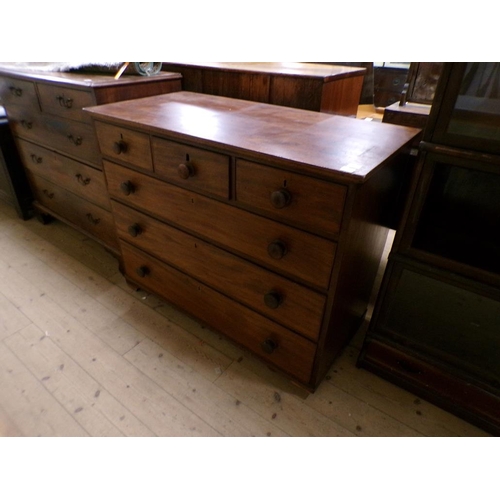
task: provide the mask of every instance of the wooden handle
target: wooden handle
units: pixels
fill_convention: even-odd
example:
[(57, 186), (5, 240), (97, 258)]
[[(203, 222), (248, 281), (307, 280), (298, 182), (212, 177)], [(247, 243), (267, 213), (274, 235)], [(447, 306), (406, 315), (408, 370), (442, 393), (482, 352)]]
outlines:
[(194, 168), (191, 163), (188, 162), (179, 164), (177, 171), (180, 178), (184, 179), (188, 179), (190, 177), (194, 176), (195, 170), (194, 172)]
[(125, 181), (120, 184), (120, 190), (127, 196), (135, 192), (135, 187), (133, 183), (129, 180)]
[(140, 225), (138, 223), (134, 223), (128, 227), (128, 232), (132, 237), (136, 237), (142, 233), (142, 229)]
[(273, 259), (277, 259), (278, 260), (284, 257), (286, 254), (288, 250), (286, 245), (283, 241), (279, 240), (274, 241), (268, 245), (268, 253)]
[(145, 277), (150, 274), (150, 271), (148, 267), (144, 265), (139, 267), (136, 270), (137, 275), (141, 277)]
[(278, 347), (278, 345), (274, 340), (270, 339), (267, 339), (261, 343), (261, 346), (262, 350), (268, 354), (272, 354)]
[(274, 309), (278, 308), (281, 304), (283, 302), (283, 298), (281, 294), (275, 291), (267, 292), (264, 296), (264, 302), (269, 308)]
[(126, 153), (128, 148), (128, 144), (124, 141), (123, 140), (119, 140), (119, 141), (114, 142), (113, 147), (113, 151), (117, 154), (119, 154)]
[(275, 208), (283, 208), (287, 206), (291, 201), (291, 195), (289, 191), (283, 188), (273, 192), (270, 197), (271, 203)]

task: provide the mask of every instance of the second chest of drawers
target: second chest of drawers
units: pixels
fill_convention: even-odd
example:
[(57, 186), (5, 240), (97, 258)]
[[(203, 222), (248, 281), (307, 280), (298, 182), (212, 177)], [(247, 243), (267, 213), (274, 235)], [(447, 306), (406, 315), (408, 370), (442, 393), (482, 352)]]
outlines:
[(102, 244), (115, 253), (119, 251), (111, 213), (111, 208), (105, 184), (99, 148), (93, 124), (87, 114), (82, 111), (84, 107), (180, 90), (180, 74), (165, 73), (149, 78), (127, 75), (116, 81), (112, 75), (87, 73), (32, 72), (0, 68), (0, 97), (7, 111), (9, 121), (34, 197), (34, 206), (41, 217), (51, 215), (71, 225)]

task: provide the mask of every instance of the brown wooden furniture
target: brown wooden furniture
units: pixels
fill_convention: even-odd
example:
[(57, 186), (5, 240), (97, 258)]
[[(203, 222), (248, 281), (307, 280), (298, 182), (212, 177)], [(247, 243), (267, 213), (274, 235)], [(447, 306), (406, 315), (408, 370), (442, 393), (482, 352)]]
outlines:
[(383, 63), (383, 66), (375, 65), (374, 68), (374, 106), (384, 108), (400, 100), (400, 96), (408, 76), (409, 71), (409, 67), (403, 63)]
[(401, 385), (496, 435), (500, 435), (500, 116), (500, 63), (445, 63), (427, 125), (403, 222), (397, 234), (367, 337), (358, 364)]
[(383, 118), (384, 122), (416, 127), (423, 129), (426, 125), (435, 93), (437, 84), (441, 73), (443, 63), (437, 62), (428, 63), (426, 62), (418, 62), (416, 63), (411, 63), (406, 83), (398, 101), (385, 108)]
[(128, 102), (86, 108), (94, 120), (122, 254), (122, 267), (128, 282), (162, 297), (235, 340), (305, 386), (313, 389), (325, 374), (332, 361), (363, 320), (388, 230), (382, 223), (392, 210), (401, 175), (406, 174), (407, 148), (418, 130), (277, 106), (189, 92), (180, 92)]
[(82, 112), (82, 107), (97, 104), (124, 100), (180, 90), (180, 75), (169, 73), (151, 77), (124, 76), (118, 80), (109, 75), (86, 73), (37, 72), (0, 67), (0, 97), (8, 115), (10, 125), (35, 198), (33, 204), (42, 220), (46, 220), (46, 213), (69, 224), (98, 241), (114, 252), (119, 251), (107, 194), (98, 145), (90, 118)]
[(9, 127), (7, 116), (3, 107), (0, 105), (0, 198), (7, 203), (15, 208), (19, 217), (26, 220), (32, 216), (31, 204), (32, 200), (31, 191), (23, 168), (17, 150), (14, 140)]
[(289, 63), (277, 62), (243, 63), (239, 62), (229, 63), (216, 62), (196, 63), (163, 62), (163, 70), (179, 72), (183, 75), (183, 90), (229, 97), (290, 107), (350, 116), (356, 116), (361, 94), (364, 76), (366, 72), (366, 68), (308, 63)]

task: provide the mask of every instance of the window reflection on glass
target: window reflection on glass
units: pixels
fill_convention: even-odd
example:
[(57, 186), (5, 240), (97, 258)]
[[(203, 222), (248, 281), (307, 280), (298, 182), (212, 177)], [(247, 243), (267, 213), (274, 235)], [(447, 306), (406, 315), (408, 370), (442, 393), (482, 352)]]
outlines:
[(448, 128), (449, 133), (484, 139), (492, 139), (498, 141), (500, 136), (500, 63), (496, 62), (483, 63), (476, 62), (467, 64)]

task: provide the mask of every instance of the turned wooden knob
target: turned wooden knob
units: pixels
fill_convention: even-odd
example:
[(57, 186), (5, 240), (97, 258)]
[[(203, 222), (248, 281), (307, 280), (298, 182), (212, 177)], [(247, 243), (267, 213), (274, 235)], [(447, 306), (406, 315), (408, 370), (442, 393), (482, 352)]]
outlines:
[(275, 208), (283, 208), (289, 204), (291, 200), (291, 195), (289, 191), (283, 188), (273, 192), (270, 197), (271, 203)]
[(264, 302), (268, 307), (272, 309), (276, 309), (283, 301), (283, 299), (282, 295), (277, 292), (273, 291), (269, 292), (264, 295)]
[(128, 227), (128, 232), (132, 237), (136, 237), (142, 233), (142, 229), (140, 225), (138, 223), (134, 223)]
[(262, 350), (268, 354), (271, 354), (277, 349), (278, 345), (274, 340), (270, 339), (267, 339), (261, 343), (261, 346)]
[(146, 277), (150, 272), (149, 268), (146, 266), (145, 265), (138, 267), (136, 270), (137, 275), (141, 277)]
[(135, 188), (133, 184), (130, 180), (129, 180), (122, 182), (120, 186), (120, 190), (127, 196), (131, 194), (135, 191)]
[(286, 255), (287, 251), (287, 247), (285, 243), (279, 240), (275, 240), (268, 245), (268, 254), (273, 258), (278, 260), (282, 258)]
[(121, 140), (114, 142), (113, 147), (113, 151), (117, 154), (125, 153), (127, 151), (128, 147), (127, 143), (125, 141)]
[(188, 179), (190, 177), (194, 176), (194, 168), (191, 163), (188, 162), (179, 164), (177, 171), (180, 178), (184, 179)]

